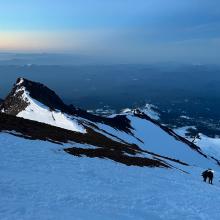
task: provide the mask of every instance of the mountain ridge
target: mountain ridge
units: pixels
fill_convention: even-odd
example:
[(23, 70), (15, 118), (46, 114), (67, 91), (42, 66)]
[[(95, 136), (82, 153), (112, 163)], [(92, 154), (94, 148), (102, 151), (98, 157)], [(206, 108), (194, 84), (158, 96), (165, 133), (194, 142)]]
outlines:
[(40, 83), (38, 83), (22, 78), (18, 78), (12, 90), (7, 97), (3, 101), (0, 106), (0, 111), (8, 114), (17, 115), (22, 111), (29, 105), (28, 100), (24, 100), (22, 96), (26, 90), (30, 96), (30, 97), (47, 106), (51, 110), (57, 110), (70, 115), (77, 116), (95, 123), (99, 122), (103, 122), (120, 130), (127, 131), (129, 134), (130, 130), (129, 123), (124, 116), (117, 115), (112, 119), (91, 114), (84, 110), (77, 108), (72, 105), (66, 105), (55, 92), (44, 85)]
[(44, 140), (62, 144), (67, 142), (68, 146), (64, 148), (64, 152), (77, 156), (97, 157), (104, 159), (108, 159), (128, 165), (166, 167), (178, 167), (179, 165), (188, 166), (198, 164), (206, 164), (214, 163), (220, 166), (220, 162), (215, 157), (211, 157), (203, 152), (200, 148), (188, 140), (177, 134), (171, 129), (163, 125), (140, 110), (132, 110), (129, 112), (108, 117), (97, 116), (80, 109), (73, 106), (67, 106), (54, 91), (41, 84), (22, 78), (18, 78), (12, 90), (0, 106), (1, 114), (1, 131), (10, 131), (10, 133), (17, 132), (13, 134), (27, 138)]

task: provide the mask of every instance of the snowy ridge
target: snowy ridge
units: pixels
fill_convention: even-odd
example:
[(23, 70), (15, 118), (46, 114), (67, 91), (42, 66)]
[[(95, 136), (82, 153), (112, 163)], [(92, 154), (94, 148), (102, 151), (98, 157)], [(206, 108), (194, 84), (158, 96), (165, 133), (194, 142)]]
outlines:
[(70, 130), (78, 132), (85, 133), (86, 131), (83, 126), (78, 123), (74, 118), (57, 110), (58, 111), (50, 110), (49, 108), (30, 97), (29, 93), (25, 89), (23, 86), (16, 91), (17, 94), (19, 91), (23, 91), (23, 93), (22, 97), (24, 101), (28, 103), (28, 105), (25, 110), (24, 110), (17, 114), (17, 117), (21, 117), (26, 119), (33, 120), (44, 123)]

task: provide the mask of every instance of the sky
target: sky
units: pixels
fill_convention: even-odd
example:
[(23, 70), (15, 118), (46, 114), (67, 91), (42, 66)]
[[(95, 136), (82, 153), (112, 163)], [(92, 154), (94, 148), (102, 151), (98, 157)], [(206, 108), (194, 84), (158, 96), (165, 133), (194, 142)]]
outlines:
[(113, 62), (134, 63), (161, 62), (178, 61), (194, 63), (220, 63), (220, 0), (214, 0), (135, 0), (35, 0), (0, 0), (0, 52), (62, 53), (79, 54), (112, 60)]

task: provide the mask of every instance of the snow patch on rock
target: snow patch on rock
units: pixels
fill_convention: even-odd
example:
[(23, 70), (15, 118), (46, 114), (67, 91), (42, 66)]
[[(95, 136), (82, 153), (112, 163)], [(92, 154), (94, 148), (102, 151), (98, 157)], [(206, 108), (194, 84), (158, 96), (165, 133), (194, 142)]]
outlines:
[(24, 81), (24, 79), (23, 78), (19, 78), (19, 82), (15, 84), (18, 86), (20, 86)]
[(190, 117), (185, 115), (181, 115), (180, 118), (186, 119), (188, 120), (192, 119)]

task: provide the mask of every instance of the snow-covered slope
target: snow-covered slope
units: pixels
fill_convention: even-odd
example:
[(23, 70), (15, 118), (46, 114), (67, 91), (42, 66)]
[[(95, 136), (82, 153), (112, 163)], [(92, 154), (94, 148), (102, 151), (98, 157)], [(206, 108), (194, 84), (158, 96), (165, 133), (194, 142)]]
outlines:
[[(7, 99), (11, 101), (8, 101), (10, 104), (4, 104), (6, 105), (2, 107), (1, 112), (5, 112), (9, 111), (9, 113), (16, 112), (15, 114), (17, 117), (21, 117), (27, 119), (33, 120), (44, 123), (59, 127), (70, 130), (78, 132), (85, 133), (86, 132), (85, 128), (81, 125), (79, 121), (75, 120), (73, 116), (63, 113), (61, 110), (57, 109), (53, 109), (49, 107), (35, 99), (30, 96), (30, 92), (25, 85), (26, 85), (27, 80), (23, 79), (24, 78), (19, 78), (12, 92), (6, 99), (6, 103), (7, 103)], [(39, 91), (36, 91), (40, 93), (40, 88)], [(47, 95), (46, 93), (45, 96)]]
[(33, 120), (48, 124), (66, 129), (78, 132), (84, 133), (86, 132), (85, 128), (81, 125), (72, 117), (58, 110), (51, 110), (46, 106), (35, 100), (31, 98), (27, 91), (25, 91), (25, 88), (22, 88), (24, 93), (23, 93), (22, 97), (27, 103), (28, 101), (28, 106), (22, 111), (17, 114), (17, 117), (21, 117), (27, 119)]
[(188, 126), (184, 127), (175, 129), (175, 132), (180, 135), (189, 140), (192, 141), (204, 151), (205, 153), (218, 159), (220, 159), (220, 138), (218, 137), (212, 138), (200, 133), (199, 133), (197, 137), (190, 137), (186, 134), (188, 134), (188, 129), (196, 129), (195, 127), (191, 126)]
[(201, 149), (197, 148), (193, 148), (188, 145), (190, 142), (188, 144), (180, 140), (178, 136), (171, 130), (169, 135), (165, 130), (161, 129), (162, 126), (155, 121), (155, 123), (146, 119), (149, 118), (142, 112), (140, 116), (145, 116), (139, 118), (139, 114), (127, 113), (127, 117), (130, 121), (132, 129), (132, 135), (122, 132), (103, 124), (99, 124), (98, 127), (117, 137), (129, 143), (138, 145), (142, 149), (148, 152), (152, 152), (161, 156), (172, 158), (178, 160), (187, 164), (196, 166), (205, 167), (213, 166), (213, 162), (214, 161), (210, 162), (211, 157), (202, 155), (203, 153)]
[(180, 160), (188, 164), (193, 165), (203, 164), (204, 167), (208, 166), (207, 161), (210, 164), (207, 159), (191, 148), (189, 147), (184, 143), (175, 139), (173, 136), (169, 135), (156, 124), (150, 122), (142, 118), (137, 117), (133, 116), (128, 116), (132, 123), (132, 126), (134, 130), (134, 136), (138, 138), (143, 141), (143, 144), (139, 144), (143, 147), (141, 148), (161, 155), (166, 156)]
[(213, 186), (203, 183), (200, 175), (202, 168), (186, 167), (188, 174), (176, 170), (168, 169), (154, 169), (135, 167), (130, 167), (107, 160), (107, 161), (96, 158), (91, 159), (74, 157), (62, 151), (63, 146), (41, 141), (27, 140), (4, 133), (0, 133), (0, 173), (1, 177), (0, 182), (0, 219), (5, 220), (16, 220), (20, 219), (25, 220), (58, 220), (63, 219), (67, 220), (78, 219), (89, 220), (93, 219), (98, 220), (144, 220), (148, 219), (155, 220), (173, 220), (177, 219), (182, 220), (188, 219), (193, 220), (219, 219), (220, 189), (220, 184), (218, 181), (220, 177), (219, 170), (215, 169), (215, 177)]
[[(220, 184), (218, 180), (220, 176), (220, 163), (215, 158), (214, 152), (204, 150), (199, 147), (153, 119), (149, 112), (151, 108), (144, 112), (139, 110), (129, 111), (107, 118), (94, 115), (72, 106), (66, 106), (55, 93), (44, 85), (20, 78), (11, 92), (0, 106), (0, 195), (0, 219), (9, 220), (17, 219), (28, 220), (84, 219), (109, 220), (150, 219), (154, 220), (165, 219), (219, 219), (220, 212), (218, 208), (220, 200), (217, 195), (220, 191)], [(203, 183), (200, 177), (202, 170), (212, 167), (215, 171), (214, 186)]]
[[(4, 101), (0, 108), (2, 112), (19, 117), (48, 124), (54, 126), (80, 133), (86, 135), (82, 136), (72, 134), (68, 134), (68, 138), (78, 143), (93, 145), (96, 149), (91, 149), (91, 145), (87, 150), (85, 146), (83, 149), (74, 146), (65, 151), (76, 156), (82, 156), (106, 158), (129, 165), (136, 165), (140, 166), (144, 165), (163, 166), (173, 166), (173, 162), (201, 167), (216, 165), (218, 161), (202, 152), (200, 148), (183, 138), (177, 135), (171, 130), (161, 125), (154, 119), (156, 114), (153, 110), (154, 106), (150, 105), (146, 106), (145, 111), (135, 110), (130, 110), (118, 115), (113, 116), (108, 118), (96, 116), (74, 107), (65, 105), (55, 92), (51, 90), (42, 84), (19, 78), (16, 83), (12, 91)], [(52, 136), (47, 133), (46, 137), (41, 131), (40, 138), (52, 139), (55, 141), (60, 141), (60, 137), (57, 139), (56, 135)], [(32, 133), (27, 134), (30, 136), (37, 135)], [(47, 129), (39, 127), (47, 132), (49, 128)], [(67, 133), (62, 132), (64, 136)], [(23, 131), (21, 128), (19, 131)]]

